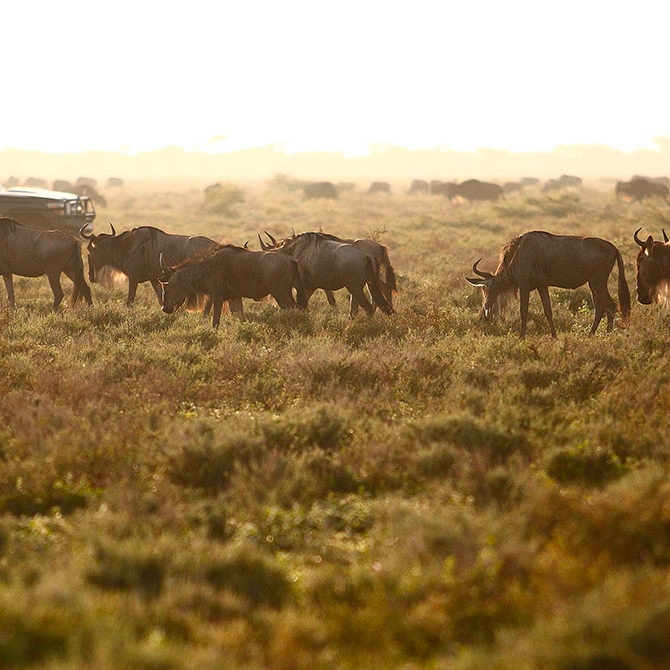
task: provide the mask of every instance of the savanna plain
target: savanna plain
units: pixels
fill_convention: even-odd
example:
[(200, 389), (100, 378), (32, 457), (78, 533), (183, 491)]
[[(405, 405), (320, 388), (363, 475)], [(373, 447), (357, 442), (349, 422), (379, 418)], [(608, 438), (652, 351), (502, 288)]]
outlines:
[[(335, 312), (318, 291), (307, 312), (279, 311), (273, 303), (245, 301), (246, 319), (225, 314), (218, 331), (199, 313), (163, 314), (149, 285), (141, 285), (134, 308), (125, 308), (125, 286), (92, 285), (94, 305), (52, 311), (47, 279), (15, 279), (17, 310), (0, 309), (0, 666), (10, 668), (321, 670), (370, 668), (623, 670), (667, 668), (670, 657), (670, 313), (635, 303), (635, 229), (660, 238), (662, 226), (670, 230), (670, 207), (660, 202), (628, 203), (614, 199), (613, 183), (595, 182), (575, 191), (517, 194), (495, 204), (451, 204), (441, 197), (403, 195), (409, 184), (394, 184), (393, 196), (365, 196), (365, 183), (334, 201), (304, 200), (279, 179), (225, 186), (226, 203), (206, 202), (203, 182), (135, 182), (104, 192), (108, 207), (98, 209), (96, 233), (148, 225), (258, 248), (257, 235), (321, 230), (346, 237), (373, 237), (387, 245), (399, 280), (394, 315), (350, 318), (342, 291)], [(527, 339), (519, 340), (518, 301), (499, 323), (482, 323), (478, 291), (464, 281), (474, 261), (493, 271), (502, 246), (514, 236), (531, 229), (605, 237), (622, 251), (634, 305), (628, 324), (587, 337), (592, 318), (589, 289), (551, 291), (558, 338), (552, 341), (538, 296), (532, 295)], [(616, 269), (609, 282), (616, 299)]]

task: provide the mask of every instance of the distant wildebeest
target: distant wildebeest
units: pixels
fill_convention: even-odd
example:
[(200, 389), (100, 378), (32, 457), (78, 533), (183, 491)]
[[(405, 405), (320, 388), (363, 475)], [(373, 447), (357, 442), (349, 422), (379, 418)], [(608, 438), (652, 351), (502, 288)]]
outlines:
[(10, 176), (10, 177), (6, 179), (3, 183), (3, 186), (8, 189), (14, 187), (19, 186), (20, 182), (18, 178), (14, 176)]
[(391, 195), (391, 188), (389, 182), (374, 181), (370, 185), (367, 191), (367, 195), (371, 195), (373, 194), (380, 193), (388, 195)]
[(70, 278), (74, 285), (70, 303), (74, 305), (83, 300), (92, 305), (91, 291), (85, 279), (80, 243), (73, 237), (59, 230), (42, 230), (23, 225), (13, 219), (2, 217), (0, 221), (0, 273), (3, 277), (10, 306), (15, 309), (15, 301), (12, 275), (35, 277), (46, 275), (54, 296), (53, 311), (57, 310), (64, 296), (60, 280), (61, 272)]
[(423, 194), (429, 194), (429, 185), (427, 181), (414, 179), (411, 183), (410, 188), (408, 191), (408, 195)]
[[(206, 295), (211, 299), (213, 308), (213, 328), (219, 327), (223, 301), (237, 300), (241, 303), (241, 298), (260, 300), (270, 294), (282, 309), (306, 308), (307, 302), (300, 264), (297, 260), (286, 255), (274, 252), (256, 251), (233, 245), (222, 245), (206, 256), (191, 258), (167, 270), (160, 278), (162, 291), (161, 300), (162, 310), (167, 313), (173, 313), (186, 301), (196, 295)], [(293, 295), (293, 287), (297, 294), (297, 302)]]
[(97, 235), (84, 233), (86, 225), (80, 231), (80, 235), (88, 241), (87, 249), (90, 281), (95, 283), (107, 268), (127, 276), (129, 283), (126, 304), (131, 307), (135, 298), (138, 284), (149, 280), (160, 302), (162, 295), (161, 285), (158, 280), (162, 273), (160, 258), (162, 253), (166, 263), (176, 265), (198, 254), (204, 255), (219, 245), (211, 239), (203, 236), (192, 236), (169, 234), (154, 227), (144, 226), (125, 231), (118, 235), (110, 222), (111, 234), (102, 233)]
[(521, 192), (524, 188), (520, 182), (506, 182), (503, 186), (503, 193), (508, 194)]
[(107, 183), (107, 187), (112, 188), (124, 187), (124, 181), (122, 178), (114, 177), (109, 177)]
[(551, 179), (546, 182), (545, 183), (542, 188), (542, 192), (546, 192), (554, 190), (558, 190), (563, 188), (578, 187), (582, 185), (582, 180), (580, 177), (564, 174), (559, 177), (558, 180)]
[(84, 177), (82, 176), (77, 178), (75, 182), (75, 186), (84, 186), (97, 187), (97, 179), (89, 177)]
[(313, 199), (317, 198), (336, 199), (338, 198), (338, 191), (335, 185), (330, 182), (316, 182), (314, 183), (306, 184), (303, 189), (303, 199)]
[(73, 185), (70, 181), (59, 179), (55, 179), (52, 185), (52, 190), (62, 192), (68, 192), (72, 193)]
[(529, 177), (525, 177), (520, 179), (520, 183), (523, 188), (530, 187), (535, 187), (540, 185), (540, 180), (536, 178)]
[(80, 196), (88, 196), (94, 203), (103, 207), (107, 206), (106, 198), (98, 192), (95, 186), (89, 185), (78, 185), (76, 184), (70, 188), (70, 192)]
[(662, 184), (670, 188), (670, 178), (665, 176), (657, 177), (650, 177), (638, 175), (634, 175), (631, 180), (641, 179), (645, 179), (648, 181), (659, 184)]
[[(307, 302), (316, 290), (335, 291), (345, 287), (351, 295), (350, 316), (355, 316), (358, 303), (368, 315), (373, 315), (376, 306), (387, 315), (393, 313), (393, 307), (383, 294), (379, 276), (379, 268), (376, 259), (357, 245), (345, 242), (326, 234), (315, 232), (306, 232), (286, 238), (277, 244), (276, 250), (297, 259), (302, 267)], [(363, 290), (366, 285), (375, 305), (374, 307)]]
[[(318, 233), (325, 237), (342, 243), (353, 244), (375, 259), (379, 272), (379, 280), (382, 292), (388, 304), (392, 306), (393, 294), (398, 291), (395, 271), (390, 261), (388, 250), (386, 246), (374, 240), (363, 238), (347, 239), (324, 233)], [(271, 241), (271, 245), (265, 244), (259, 234), (259, 242), (263, 250), (277, 249), (281, 244), (266, 230), (265, 233)], [(337, 304), (332, 290), (324, 289), (329, 304), (333, 307)], [(358, 303), (354, 300), (350, 306), (350, 311), (356, 315), (358, 308)], [(372, 302), (374, 308), (378, 307), (373, 297)]]
[(617, 198), (622, 197), (630, 198), (633, 202), (642, 200), (646, 198), (657, 197), (661, 198), (668, 202), (670, 201), (669, 197), (670, 189), (665, 184), (655, 182), (642, 178), (638, 178), (627, 182), (616, 181), (615, 194)]
[(457, 184), (453, 182), (445, 182), (438, 180), (432, 180), (430, 184), (430, 195), (442, 195), (450, 199), (454, 191), (457, 186)]
[(24, 186), (36, 188), (44, 188), (44, 189), (48, 188), (47, 180), (40, 178), (28, 177), (25, 182)]
[(638, 302), (644, 305), (661, 302), (667, 299), (668, 288), (670, 284), (670, 246), (667, 235), (663, 230), (665, 243), (655, 241), (650, 234), (644, 242), (638, 237), (641, 227), (634, 232), (634, 240), (641, 247), (637, 257), (636, 270), (637, 296)]
[(477, 201), (497, 201), (503, 196), (503, 189), (499, 185), (480, 181), (476, 179), (470, 179), (455, 186), (452, 190), (450, 196), (452, 199), (460, 196), (470, 202)]
[(587, 282), (591, 290), (595, 313), (590, 335), (594, 334), (603, 316), (607, 315), (607, 332), (612, 330), (616, 305), (608, 291), (608, 279), (616, 261), (618, 268), (618, 295), (622, 318), (627, 319), (630, 312), (630, 293), (626, 282), (623, 261), (619, 250), (610, 242), (599, 238), (561, 235), (540, 231), (531, 231), (515, 238), (503, 248), (499, 265), (495, 274), (480, 271), (477, 266), (481, 259), (474, 263), (473, 270), (478, 278), (466, 278), (469, 283), (482, 288), (484, 317), (489, 318), (500, 312), (505, 303), (518, 291), (520, 297), (521, 337), (525, 337), (530, 291), (537, 290), (541, 298), (545, 315), (549, 323), (552, 337), (556, 336), (548, 288), (553, 287), (576, 289)]

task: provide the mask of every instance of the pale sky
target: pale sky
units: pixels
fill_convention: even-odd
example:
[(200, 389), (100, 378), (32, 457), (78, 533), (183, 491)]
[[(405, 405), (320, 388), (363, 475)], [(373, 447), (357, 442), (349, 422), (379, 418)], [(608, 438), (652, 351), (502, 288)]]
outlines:
[(654, 146), (654, 137), (670, 137), (670, 84), (667, 53), (670, 6), (658, 0), (631, 3), (519, 0), (472, 1), (282, 0), (191, 1), (176, 3), (80, 0), (37, 1), (3, 6), (0, 47), (3, 85), (0, 118), (0, 146), (56, 152), (79, 152), (90, 149), (140, 151), (178, 145), (188, 150), (227, 150), (280, 143), (286, 151), (336, 150), (351, 155), (365, 154), (371, 145), (387, 143), (412, 148), (469, 150), (491, 148), (525, 151), (551, 150), (558, 145), (605, 144), (624, 151)]

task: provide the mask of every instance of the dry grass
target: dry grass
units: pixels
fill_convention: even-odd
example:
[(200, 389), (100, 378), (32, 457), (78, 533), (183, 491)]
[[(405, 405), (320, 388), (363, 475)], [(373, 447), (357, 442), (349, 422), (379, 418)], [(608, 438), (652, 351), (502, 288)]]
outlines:
[(124, 308), (124, 289), (93, 285), (95, 306), (50, 314), (46, 280), (16, 280), (17, 312), (0, 311), (0, 658), (3, 667), (94, 668), (450, 668), (662, 668), (670, 653), (670, 489), (667, 485), (670, 318), (666, 311), (634, 305), (629, 327), (589, 339), (588, 290), (552, 292), (559, 339), (552, 342), (537, 297), (532, 297), (528, 339), (519, 341), (517, 307), (500, 323), (483, 327), (478, 318), (479, 296), (463, 279), (475, 259), (494, 268), (500, 248), (513, 236), (532, 228), (604, 236), (623, 250), (629, 284), (634, 289), (635, 229), (641, 225), (655, 234), (662, 205), (625, 205), (606, 192), (584, 190), (567, 198), (514, 197), (498, 205), (458, 206), (430, 197), (370, 198), (355, 190), (334, 201), (302, 201), (298, 194), (260, 183), (239, 184), (245, 196), (224, 217), (204, 210), (203, 184), (146, 182), (111, 191), (95, 225), (102, 231), (110, 219), (118, 231), (142, 224), (242, 244), (266, 229), (277, 236), (317, 228), (347, 236), (370, 236), (381, 230), (400, 280), (395, 315), (348, 320), (343, 295), (336, 313), (317, 295), (308, 313), (280, 313), (271, 303), (248, 303), (245, 322), (227, 315), (217, 332), (198, 314), (163, 315), (148, 284), (141, 286), (135, 308)]

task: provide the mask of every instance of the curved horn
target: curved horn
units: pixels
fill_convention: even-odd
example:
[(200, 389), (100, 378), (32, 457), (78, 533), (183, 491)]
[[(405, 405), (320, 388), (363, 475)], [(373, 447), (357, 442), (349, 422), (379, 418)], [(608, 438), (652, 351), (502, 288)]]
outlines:
[(638, 234), (642, 228), (640, 227), (635, 231), (634, 236), (633, 235), (635, 241), (638, 245), (642, 247), (645, 246), (644, 242), (639, 239)]
[(667, 244), (670, 240), (665, 230), (663, 228), (662, 231), (664, 240), (664, 244), (665, 242)]
[(116, 233), (114, 227), (111, 222), (109, 223), (112, 233), (113, 236), (116, 236)]
[(87, 222), (85, 225), (80, 228), (79, 233), (82, 238), (87, 239), (91, 239), (95, 236), (94, 235), (93, 233), (87, 234), (83, 231), (90, 225)]
[(263, 241), (260, 235), (261, 234), (258, 234), (258, 238), (260, 243), (261, 250), (263, 251), (267, 251), (269, 248)]
[(492, 273), (480, 271), (477, 266), (482, 259), (480, 258), (474, 263), (472, 267), (472, 271), (480, 277), (488, 279), (493, 277)]
[(265, 231), (264, 231), (266, 235), (271, 241), (274, 247), (276, 247), (278, 246), (278, 242), (277, 241), (269, 232)]

